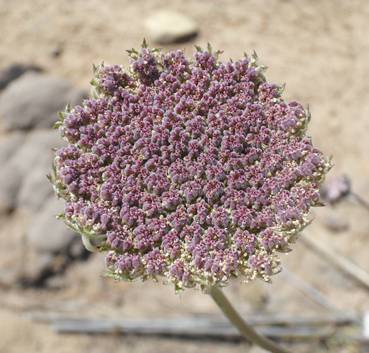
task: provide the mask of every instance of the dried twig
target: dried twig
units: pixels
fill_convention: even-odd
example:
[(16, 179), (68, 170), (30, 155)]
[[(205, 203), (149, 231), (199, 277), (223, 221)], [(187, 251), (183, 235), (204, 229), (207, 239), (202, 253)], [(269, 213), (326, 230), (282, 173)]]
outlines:
[(311, 236), (305, 231), (305, 235), (301, 237), (302, 242), (306, 245), (312, 250), (317, 253), (323, 258), (342, 271), (348, 275), (367, 289), (369, 289), (369, 274), (364, 270), (355, 264), (347, 258), (333, 250), (332, 248)]
[[(190, 319), (166, 320), (104, 320), (60, 319), (51, 321), (53, 328), (59, 333), (105, 334), (126, 334), (182, 337), (224, 339), (240, 339), (241, 337), (237, 329), (226, 322), (221, 321)], [(289, 327), (277, 326), (272, 326), (268, 327), (262, 327), (257, 331), (270, 338), (279, 339), (322, 339), (327, 338), (333, 335), (335, 331), (332, 327), (325, 327), (319, 326), (315, 327), (293, 326)]]
[(291, 284), (310, 298), (314, 302), (326, 309), (333, 311), (337, 311), (337, 308), (317, 289), (289, 270), (285, 266), (282, 273), (285, 277)]
[[(39, 313), (31, 317), (33, 320), (50, 323), (55, 330), (60, 333), (103, 334), (119, 334), (155, 335), (164, 336), (183, 337), (223, 339), (239, 339), (241, 338), (238, 332), (228, 321), (212, 316), (191, 317), (175, 319), (131, 320), (89, 319), (59, 317), (55, 315), (43, 314)], [(280, 339), (322, 339), (330, 337), (335, 331), (335, 327), (346, 325), (359, 324), (361, 319), (354, 315), (343, 315), (325, 314), (316, 316), (304, 317), (299, 317), (288, 315), (252, 315), (247, 318), (249, 324), (258, 327), (259, 332), (271, 338)]]
[[(323, 314), (304, 316), (302, 317), (290, 314), (279, 315), (267, 314), (258, 314), (248, 315), (247, 319), (250, 324), (254, 326), (322, 326), (326, 325), (341, 326), (357, 324), (361, 324), (361, 318), (357, 315), (353, 314), (331, 313), (327, 313)], [(144, 323), (153, 322), (157, 324), (170, 325), (175, 325), (179, 324), (181, 327), (188, 326), (192, 327), (195, 326), (230, 326), (229, 322), (223, 318), (216, 315), (203, 315), (199, 316), (195, 316), (179, 318), (147, 320), (118, 320), (106, 319), (110, 322), (118, 322), (121, 324), (133, 322), (138, 323), (142, 322)], [(31, 320), (42, 323), (52, 323), (71, 320), (80, 320), (80, 317), (65, 317), (57, 313), (47, 312), (33, 312), (26, 315)], [(87, 321), (90, 319), (87, 318), (82, 321)], [(106, 320), (97, 320), (101, 322)]]
[(353, 191), (351, 191), (351, 196), (361, 205), (367, 210), (369, 211), (369, 201), (368, 201), (362, 197), (362, 196), (357, 193)]

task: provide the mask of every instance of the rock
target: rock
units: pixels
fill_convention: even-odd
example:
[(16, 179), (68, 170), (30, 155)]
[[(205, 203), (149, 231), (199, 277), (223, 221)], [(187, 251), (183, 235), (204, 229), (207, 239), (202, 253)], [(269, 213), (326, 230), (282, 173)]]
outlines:
[(51, 197), (45, 204), (38, 215), (34, 218), (32, 223), (29, 228), (29, 230), (26, 234), (27, 241), (30, 247), (31, 247), (36, 251), (42, 253), (47, 253), (56, 254), (64, 252), (66, 253), (68, 249), (77, 235), (72, 231), (60, 220), (56, 219), (56, 215), (63, 210), (63, 203), (55, 197)]
[(145, 25), (148, 31), (150, 38), (155, 42), (159, 44), (169, 44), (173, 43), (182, 42), (194, 38), (198, 33), (198, 27), (196, 23), (190, 18), (182, 14), (175, 12), (164, 10), (160, 10), (162, 11), (158, 11), (152, 15), (145, 21)]
[(340, 175), (332, 178), (325, 182), (321, 188), (321, 196), (324, 201), (330, 204), (334, 204), (340, 201), (350, 194), (351, 190), (351, 182), (348, 177), (344, 175)]
[[(41, 203), (40, 196), (45, 194), (46, 186), (48, 182), (45, 175), (50, 171), (53, 156), (51, 148), (55, 147), (59, 147), (64, 143), (56, 130), (39, 130), (29, 134), (22, 145), (16, 151), (8, 161), (4, 165), (0, 174), (0, 214), (11, 211), (17, 206), (18, 198), (23, 183), (25, 183), (22, 198), (26, 196), (31, 199), (33, 190), (30, 190), (30, 184), (32, 185), (44, 183), (40, 192), (39, 200), (35, 201), (36, 205)], [(27, 180), (31, 175), (34, 180)], [(38, 192), (35, 188), (34, 195), (37, 195)], [(35, 180), (35, 178), (40, 178), (40, 180)], [(35, 175), (32, 175), (34, 171)]]
[(74, 260), (81, 259), (79, 260), (87, 259), (91, 253), (86, 250), (82, 242), (80, 237), (78, 236), (73, 240), (68, 249), (68, 254), (72, 260)]
[(19, 188), (21, 180), (21, 176), (17, 171), (5, 168), (3, 169), (0, 175), (0, 214), (4, 214), (14, 210), (16, 202), (16, 198)]
[(27, 259), (32, 259), (32, 264), (29, 260), (21, 276), (18, 277), (18, 282), (23, 286), (39, 286), (50, 285), (53, 277), (61, 274), (75, 261), (87, 259), (89, 255), (83, 246), (80, 237), (66, 226), (61, 220), (56, 219), (56, 215), (63, 210), (63, 202), (52, 196), (47, 201), (33, 220), (25, 235), (25, 242), (27, 245)]
[(16, 203), (18, 208), (26, 209), (28, 211), (35, 213), (43, 206), (46, 200), (50, 197), (53, 192), (52, 186), (46, 178), (46, 174), (51, 171), (49, 167), (47, 171), (43, 166), (41, 166), (32, 170), (23, 181), (18, 194)]
[(1, 137), (0, 142), (0, 165), (2, 166), (16, 153), (18, 149), (23, 143), (26, 138), (26, 134), (19, 132), (15, 132)]
[(21, 272), (18, 274), (10, 285), (14, 285), (15, 284), (20, 285), (23, 287), (38, 286), (42, 284), (45, 278), (49, 277), (51, 272), (50, 270), (53, 266), (53, 262), (54, 258), (52, 254), (46, 253), (39, 253), (35, 251), (27, 251), (27, 262)]
[(338, 233), (343, 232), (348, 230), (350, 226), (348, 220), (341, 216), (336, 214), (337, 215), (332, 214), (327, 216), (323, 219), (323, 222), (326, 228), (333, 232)]
[(39, 67), (34, 65), (20, 64), (13, 64), (5, 68), (0, 71), (0, 90), (4, 89), (10, 82), (16, 79), (21, 76), (25, 73), (31, 71), (36, 72), (40, 72), (43, 70)]
[(0, 95), (0, 120), (2, 127), (6, 130), (25, 130), (35, 128), (50, 128), (57, 119), (57, 112), (63, 110), (68, 103), (72, 105), (79, 104), (86, 95), (83, 91), (76, 89), (68, 82), (62, 79), (52, 77), (45, 74), (35, 73), (27, 73), (11, 83)]

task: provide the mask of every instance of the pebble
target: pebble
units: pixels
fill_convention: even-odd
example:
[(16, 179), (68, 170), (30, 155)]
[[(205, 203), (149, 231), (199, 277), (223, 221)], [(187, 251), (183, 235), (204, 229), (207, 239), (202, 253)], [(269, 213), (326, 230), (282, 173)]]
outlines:
[(51, 57), (55, 59), (60, 57), (63, 53), (63, 49), (62, 44), (61, 46), (60, 44), (56, 46), (51, 50), (50, 55)]
[(166, 10), (161, 10), (156, 12), (146, 19), (145, 26), (148, 32), (149, 38), (158, 44), (169, 44), (181, 42), (192, 39), (197, 35), (199, 30), (197, 25), (194, 20), (180, 13)]
[(324, 226), (328, 229), (333, 232), (338, 233), (346, 231), (350, 228), (349, 222), (344, 218), (338, 215), (327, 215), (323, 220)]
[(323, 201), (324, 201), (330, 204), (335, 204), (342, 200), (350, 194), (351, 190), (351, 181), (348, 176), (344, 175), (341, 175), (329, 178), (321, 187), (321, 194)]

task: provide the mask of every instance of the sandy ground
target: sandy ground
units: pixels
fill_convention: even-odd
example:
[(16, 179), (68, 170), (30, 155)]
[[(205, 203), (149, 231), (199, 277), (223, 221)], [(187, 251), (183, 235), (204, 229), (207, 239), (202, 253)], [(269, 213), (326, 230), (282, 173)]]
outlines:
[[(216, 48), (224, 50), (224, 57), (236, 58), (255, 49), (264, 64), (269, 67), (267, 74), (270, 80), (280, 83), (287, 82), (286, 96), (309, 104), (313, 117), (310, 132), (316, 144), (326, 153), (334, 156), (335, 167), (331, 174), (345, 173), (350, 176), (357, 192), (369, 199), (369, 102), (368, 98), (369, 86), (369, 2), (364, 0), (348, 1), (229, 0), (183, 1), (150, 0), (144, 1), (112, 0), (77, 0), (73, 1), (25, 0), (0, 0), (0, 68), (15, 62), (33, 63), (42, 66), (50, 73), (67, 78), (81, 87), (86, 87), (90, 79), (92, 63), (126, 63), (125, 49), (138, 46), (146, 35), (143, 20), (158, 8), (176, 9), (194, 18), (200, 26), (200, 35), (194, 42), (177, 46), (191, 53), (194, 44), (205, 45), (208, 41)], [(176, 296), (171, 288), (152, 283), (140, 284), (115, 283), (101, 277), (103, 266), (101, 257), (95, 255), (90, 261), (74, 266), (63, 277), (54, 279), (49, 290), (24, 290), (12, 288), (0, 288), (0, 353), (39, 352), (141, 352), (245, 352), (249, 347), (244, 343), (195, 342), (147, 338), (68, 336), (57, 335), (47, 325), (33, 322), (29, 318), (40, 312), (56, 312), (67, 315), (81, 315), (97, 317), (157, 317), (218, 312), (210, 299), (198, 292), (190, 291)], [(349, 257), (363, 268), (369, 271), (369, 259), (367, 255), (369, 220), (364, 210), (354, 203), (346, 202), (334, 208), (316, 209), (316, 220), (309, 232)], [(344, 312), (369, 309), (368, 293), (301, 245), (297, 243), (296, 250), (283, 260), (289, 270), (300, 275), (324, 293), (331, 303)], [(272, 284), (236, 284), (228, 291), (245, 313), (260, 310), (269, 312), (314, 313), (323, 311), (288, 283), (284, 275), (279, 275)], [(327, 347), (311, 345), (294, 346), (295, 352), (359, 352), (355, 347), (333, 343)], [(323, 224), (328, 217), (336, 217), (348, 221), (349, 229), (338, 234), (331, 233)], [(2, 251), (8, 251), (10, 230), (19, 223), (19, 216), (15, 215), (9, 220), (6, 231), (1, 229)], [(57, 58), (51, 54), (56, 50), (62, 51)], [(12, 266), (11, 262), (0, 266)]]

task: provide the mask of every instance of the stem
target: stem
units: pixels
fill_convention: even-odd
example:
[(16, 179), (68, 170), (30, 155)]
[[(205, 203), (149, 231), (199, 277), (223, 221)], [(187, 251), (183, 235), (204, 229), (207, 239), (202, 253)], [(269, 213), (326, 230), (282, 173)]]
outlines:
[(237, 312), (219, 287), (213, 286), (209, 288), (209, 294), (213, 299), (218, 306), (233, 325), (237, 328), (244, 338), (253, 343), (265, 349), (270, 352), (275, 353), (290, 353), (289, 351), (277, 345), (272, 341), (265, 337), (261, 335), (251, 326), (245, 322)]

